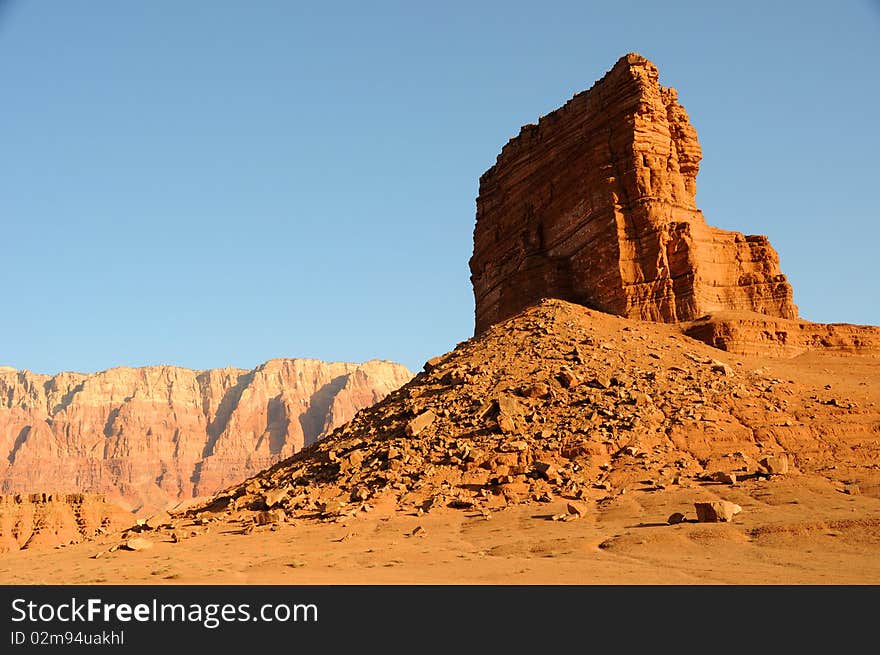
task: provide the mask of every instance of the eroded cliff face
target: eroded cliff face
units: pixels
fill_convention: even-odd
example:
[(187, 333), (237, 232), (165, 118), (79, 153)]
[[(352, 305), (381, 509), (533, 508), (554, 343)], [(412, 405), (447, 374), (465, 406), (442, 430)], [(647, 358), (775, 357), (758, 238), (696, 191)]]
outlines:
[(72, 544), (123, 528), (132, 523), (130, 514), (118, 506), (107, 502), (101, 494), (39, 494), (0, 495), (0, 553), (32, 548)]
[(697, 135), (674, 89), (659, 86), (657, 67), (639, 54), (628, 54), (588, 91), (578, 94), (559, 109), (526, 126), (503, 149), (494, 166), (481, 176), (471, 269), (476, 305), (476, 334), (545, 297), (571, 301), (630, 318), (663, 322), (684, 322), (721, 310), (749, 311), (782, 318), (797, 318), (791, 288), (779, 267), (778, 257), (765, 236), (749, 236), (709, 226), (694, 201), (701, 151)]
[(880, 327), (840, 323), (822, 324), (802, 320), (777, 318), (753, 313), (718, 312), (681, 326), (685, 334), (719, 349), (743, 355), (783, 357), (794, 357), (812, 350), (832, 351), (841, 354), (880, 355)]
[(251, 371), (230, 368), (198, 371), (169, 366), (112, 369), (94, 374), (66, 373), (50, 376), (0, 367), (0, 451), (7, 456), (0, 489), (5, 493), (58, 492), (98, 492), (130, 509), (149, 511), (175, 501), (213, 493), (295, 453), (353, 417), (356, 412), (377, 402), (413, 377), (403, 365), (373, 360), (362, 364), (333, 363), (304, 359), (271, 360)]

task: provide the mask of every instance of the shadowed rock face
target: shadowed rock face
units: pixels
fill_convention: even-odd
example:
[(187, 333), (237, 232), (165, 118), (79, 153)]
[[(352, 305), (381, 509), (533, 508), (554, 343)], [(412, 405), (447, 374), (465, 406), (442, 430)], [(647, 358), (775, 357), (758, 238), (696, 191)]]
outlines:
[(7, 493), (58, 492), (100, 492), (132, 509), (150, 509), (195, 496), (210, 494), (294, 453), (352, 418), (356, 412), (377, 402), (412, 377), (405, 367), (390, 362), (372, 361), (361, 364), (327, 363), (316, 360), (272, 360), (250, 371), (230, 368), (198, 371), (168, 366), (118, 368), (94, 374), (62, 373), (52, 377), (0, 367), (0, 451), (5, 457), (5, 470), (0, 469), (0, 491)]
[(684, 322), (721, 310), (749, 311), (782, 318), (797, 318), (791, 287), (779, 268), (778, 257), (765, 236), (749, 236), (708, 226), (694, 200), (701, 153), (697, 135), (674, 89), (659, 86), (656, 66), (637, 54), (628, 54), (588, 91), (576, 95), (559, 109), (526, 126), (503, 149), (494, 166), (481, 176), (471, 269), (476, 305), (476, 334), (547, 296), (571, 301), (630, 318), (662, 322)]

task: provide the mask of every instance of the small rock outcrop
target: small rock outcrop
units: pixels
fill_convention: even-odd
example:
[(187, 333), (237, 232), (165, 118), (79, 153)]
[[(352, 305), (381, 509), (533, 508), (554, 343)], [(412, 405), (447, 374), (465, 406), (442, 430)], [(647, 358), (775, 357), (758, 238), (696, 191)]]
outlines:
[(721, 350), (744, 355), (783, 357), (793, 357), (811, 350), (833, 351), (843, 354), (880, 355), (880, 327), (840, 323), (828, 324), (815, 323), (799, 319), (784, 319), (753, 313), (720, 312), (682, 325), (685, 334)]
[(131, 515), (122, 508), (107, 502), (101, 494), (64, 494), (39, 493), (31, 494), (0, 495), (0, 553), (33, 548), (66, 545), (92, 539), (100, 535), (116, 531), (131, 522)]
[(404, 366), (389, 362), (333, 363), (304, 359), (277, 359), (249, 371), (231, 368), (197, 371), (169, 366), (112, 369), (94, 374), (66, 373), (50, 376), (0, 367), (0, 450), (6, 461), (0, 469), (0, 492), (29, 493), (50, 490), (100, 493), (130, 509), (148, 511), (199, 495), (209, 495), (299, 451), (381, 399), (413, 376)]
[(778, 256), (765, 236), (749, 236), (709, 226), (695, 203), (696, 179), (702, 154), (696, 133), (674, 89), (660, 86), (656, 65), (633, 52), (620, 59), (610, 71), (589, 90), (576, 95), (562, 107), (526, 126), (504, 147), (495, 164), (481, 177), (470, 269), (475, 298), (476, 334), (546, 297), (571, 301), (625, 317), (660, 322), (686, 322), (720, 310), (748, 311), (789, 320), (797, 317), (791, 287), (780, 270)]

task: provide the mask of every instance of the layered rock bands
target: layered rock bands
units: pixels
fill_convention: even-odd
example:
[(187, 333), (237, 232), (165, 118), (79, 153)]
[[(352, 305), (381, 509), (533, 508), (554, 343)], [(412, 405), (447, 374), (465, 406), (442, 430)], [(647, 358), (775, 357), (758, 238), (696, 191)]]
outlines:
[(191, 497), (210, 494), (294, 453), (351, 419), (359, 409), (370, 406), (410, 379), (412, 374), (402, 365), (374, 360), (362, 364), (332, 363), (303, 359), (277, 359), (249, 371), (231, 368), (197, 371), (169, 366), (113, 369), (95, 374), (66, 373), (50, 376), (0, 367), (0, 450), (7, 460), (0, 476), (0, 491), (5, 493), (58, 492), (98, 492), (132, 510), (149, 510)]
[(632, 53), (625, 56), (588, 91), (577, 94), (561, 108), (526, 126), (504, 147), (494, 166), (481, 176), (471, 269), (476, 305), (476, 334), (545, 297), (571, 301), (625, 317), (661, 322), (686, 322), (720, 310), (748, 311), (785, 319), (797, 318), (791, 287), (780, 270), (777, 254), (764, 236), (749, 236), (708, 226), (694, 199), (701, 152), (697, 135), (674, 89), (658, 85), (658, 69), (645, 58)]

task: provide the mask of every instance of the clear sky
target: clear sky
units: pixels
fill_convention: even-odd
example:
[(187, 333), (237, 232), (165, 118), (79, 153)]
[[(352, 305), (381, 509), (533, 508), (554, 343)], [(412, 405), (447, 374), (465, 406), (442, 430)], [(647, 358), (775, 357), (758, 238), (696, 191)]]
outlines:
[(165, 1), (72, 0), (0, 2), (0, 222), (3, 247), (0, 364), (46, 373), (168, 363), (194, 368), (256, 365), (269, 358), (303, 356), (334, 360), (393, 359), (414, 368), (472, 335), (473, 303), (468, 269), (479, 177), (517, 130), (587, 88), (628, 51), (637, 51), (657, 63), (663, 84), (675, 87), (698, 132), (704, 154), (696, 199), (711, 225), (771, 236), (803, 317), (811, 320), (880, 324), (878, 257), (880, 253), (880, 5), (874, 0), (795, 2), (421, 2)]

